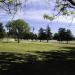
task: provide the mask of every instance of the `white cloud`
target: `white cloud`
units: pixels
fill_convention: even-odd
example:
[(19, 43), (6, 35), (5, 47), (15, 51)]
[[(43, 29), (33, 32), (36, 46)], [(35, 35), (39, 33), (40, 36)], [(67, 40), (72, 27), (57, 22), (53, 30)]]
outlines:
[(75, 18), (72, 16), (60, 16), (56, 18), (55, 21), (66, 23), (70, 23), (74, 24), (75, 22)]
[(35, 3), (40, 2), (38, 3), (45, 1), (43, 0), (29, 0), (26, 2), (30, 3), (34, 3), (37, 2)]
[(14, 18), (15, 19), (21, 18), (22, 19), (32, 20), (36, 20), (41, 21), (39, 20), (43, 21), (47, 21), (49, 20), (45, 20), (43, 17), (43, 15), (47, 13), (48, 14), (50, 14), (50, 11), (48, 10), (39, 10), (35, 11), (37, 10), (32, 11), (34, 10), (30, 10), (25, 12), (21, 11), (17, 12), (17, 13)]

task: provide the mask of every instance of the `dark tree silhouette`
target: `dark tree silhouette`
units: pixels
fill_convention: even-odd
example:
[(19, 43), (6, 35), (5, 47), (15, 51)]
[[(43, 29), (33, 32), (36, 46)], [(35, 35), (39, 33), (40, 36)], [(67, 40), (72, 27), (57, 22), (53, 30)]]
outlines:
[(58, 33), (55, 33), (53, 37), (54, 40), (57, 40), (62, 42), (63, 41), (67, 41), (67, 45), (69, 40), (70, 41), (74, 39), (74, 35), (73, 37), (71, 30), (63, 28), (59, 28)]
[(65, 37), (66, 33), (65, 35), (66, 29), (64, 28), (59, 28), (58, 32), (59, 40), (60, 42), (61, 40), (61, 42), (65, 40)]
[(66, 35), (65, 40), (67, 41), (67, 45), (69, 40), (70, 41), (73, 40), (74, 36), (73, 38), (72, 32), (68, 29), (66, 31)]
[(3, 25), (4, 24), (0, 23), (0, 37), (1, 39), (5, 37), (5, 28), (4, 30)]
[(58, 33), (55, 33), (53, 37), (54, 40), (58, 40), (58, 37), (59, 39)]
[(38, 36), (38, 38), (40, 41), (41, 43), (41, 40), (46, 40), (46, 34), (45, 29), (41, 28), (40, 28)]
[(49, 26), (47, 26), (46, 33), (47, 42), (52, 39), (52, 35), (51, 30)]

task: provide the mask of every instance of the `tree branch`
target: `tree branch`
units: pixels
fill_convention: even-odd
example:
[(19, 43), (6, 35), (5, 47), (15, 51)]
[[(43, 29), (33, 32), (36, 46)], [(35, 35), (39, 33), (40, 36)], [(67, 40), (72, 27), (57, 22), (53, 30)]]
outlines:
[(75, 1), (71, 0), (66, 0), (69, 1), (74, 7), (75, 5)]

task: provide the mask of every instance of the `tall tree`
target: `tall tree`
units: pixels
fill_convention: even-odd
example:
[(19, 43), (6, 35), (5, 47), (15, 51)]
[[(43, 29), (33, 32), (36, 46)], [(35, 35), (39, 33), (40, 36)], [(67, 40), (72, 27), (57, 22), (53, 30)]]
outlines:
[(53, 38), (56, 40), (63, 42), (61, 41), (67, 41), (68, 44), (68, 41), (73, 40), (74, 37), (73, 36), (71, 30), (67, 29), (67, 30), (64, 28), (59, 28), (58, 33), (55, 33)]
[(65, 28), (59, 28), (58, 32), (58, 36), (59, 36), (58, 40), (62, 42), (63, 40), (64, 42), (65, 38), (66, 32), (65, 34), (66, 30)]
[(30, 38), (33, 42), (33, 40), (37, 40), (37, 34), (35, 34), (32, 32), (30, 32), (29, 35), (29, 40)]
[(58, 33), (55, 33), (53, 37), (54, 40), (58, 40), (58, 37), (59, 39)]
[(40, 28), (39, 31), (38, 38), (40, 41), (41, 43), (41, 40), (45, 40), (46, 38), (46, 33), (44, 29), (42, 28)]
[(52, 35), (51, 30), (48, 24), (46, 31), (46, 33), (47, 43), (52, 37)]
[(67, 45), (69, 40), (70, 41), (73, 40), (73, 36), (71, 30), (67, 29), (66, 31), (66, 35), (65, 40), (67, 41)]
[(0, 37), (1, 39), (5, 37), (5, 29), (3, 27), (2, 23), (0, 23)]
[(9, 31), (9, 34), (11, 32), (13, 36), (14, 34), (14, 37), (17, 37), (18, 41), (19, 44), (20, 40), (18, 40), (23, 38), (23, 34), (26, 33), (28, 33), (30, 29), (28, 25), (24, 20), (20, 19), (17, 20), (14, 20), (10, 22), (7, 23), (6, 26)]

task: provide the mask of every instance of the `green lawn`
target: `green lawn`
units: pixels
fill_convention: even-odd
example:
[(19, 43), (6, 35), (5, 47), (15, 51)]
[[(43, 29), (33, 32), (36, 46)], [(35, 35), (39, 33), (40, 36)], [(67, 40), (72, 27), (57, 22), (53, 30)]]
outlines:
[[(30, 73), (34, 75), (59, 75), (63, 74), (61, 75), (65, 74), (63, 75), (75, 75), (75, 69), (74, 71), (75, 65), (75, 51), (69, 51), (67, 52), (63, 51), (62, 53), (62, 50), (75, 50), (75, 46), (74, 42), (73, 44), (63, 44), (55, 43), (50, 41), (49, 43), (45, 42), (41, 42), (41, 44), (39, 41), (35, 42), (29, 41), (20, 41), (22, 42), (18, 44), (17, 42), (5, 43), (1, 43), (0, 41), (0, 75), (25, 75), (25, 74), (29, 75)], [(54, 50), (56, 52), (53, 52)], [(50, 52), (51, 50), (52, 52)]]
[(42, 43), (38, 42), (30, 42), (27, 41), (23, 42), (19, 43), (19, 44), (15, 42), (9, 43), (0, 43), (0, 52), (14, 52), (21, 53), (25, 53), (29, 51), (33, 51), (31, 52), (36, 51), (42, 51), (40, 52), (45, 51), (51, 51), (56, 50), (54, 51), (59, 50), (59, 51), (64, 50), (68, 50), (75, 49), (75, 45), (73, 44), (62, 44), (56, 43), (52, 43), (40, 42)]

